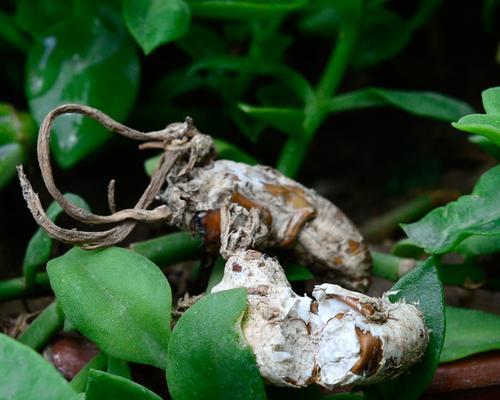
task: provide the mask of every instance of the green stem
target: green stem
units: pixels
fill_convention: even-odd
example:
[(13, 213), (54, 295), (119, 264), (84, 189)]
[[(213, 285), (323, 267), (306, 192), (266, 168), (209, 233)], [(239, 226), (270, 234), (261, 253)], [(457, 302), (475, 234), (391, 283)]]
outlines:
[(56, 333), (63, 327), (64, 321), (64, 314), (55, 301), (42, 312), (18, 338), (20, 342), (38, 351), (44, 348), (45, 346)]
[(336, 45), (331, 53), (330, 57), (317, 86), (316, 94), (318, 99), (322, 99), (332, 97), (339, 85), (342, 77), (348, 65), (352, 51), (356, 42), (358, 34), (358, 27), (349, 25), (349, 28), (340, 32)]
[(333, 96), (339, 85), (350, 60), (350, 56), (357, 39), (359, 27), (357, 22), (353, 22), (348, 24), (342, 29), (334, 46), (328, 61), (317, 86), (314, 98), (309, 101), (305, 107), (304, 134), (302, 137), (290, 137), (285, 144), (281, 152), (276, 168), (286, 175), (291, 177), (295, 177), (306, 156), (310, 145), (318, 129), (326, 117), (327, 113), (322, 105), (323, 99)]
[[(472, 263), (456, 264), (442, 264), (438, 263), (437, 267), (440, 278), (443, 284), (450, 285), (467, 287), (472, 288), (485, 282), (486, 276), (485, 270), (478, 265)], [(423, 262), (409, 258), (404, 258), (375, 251), (371, 251), (373, 266), (372, 272), (374, 276), (391, 281), (396, 281), (407, 272), (416, 266), (420, 265)]]
[(78, 393), (84, 392), (86, 389), (87, 382), (91, 369), (100, 370), (105, 370), (107, 367), (107, 362), (108, 358), (106, 354), (100, 353), (87, 363), (69, 383), (72, 388)]
[(19, 29), (15, 22), (13, 17), (0, 10), (0, 38), (1, 38), (14, 47), (23, 52), (28, 52), (31, 45), (31, 43), (26, 37), (23, 32)]
[(198, 236), (194, 237), (185, 232), (179, 232), (158, 237), (150, 240), (133, 243), (130, 247), (132, 250), (144, 256), (160, 266), (164, 266), (173, 264), (184, 261), (196, 259), (201, 255), (202, 247), (202, 240)]
[(10, 279), (8, 280), (0, 281), (0, 302), (4, 302), (6, 301), (24, 296), (32, 296), (39, 295), (43, 293), (50, 293), (50, 286), (47, 274), (45, 273), (38, 273), (35, 278), (36, 290), (33, 292), (27, 290), (25, 284), (24, 277)]

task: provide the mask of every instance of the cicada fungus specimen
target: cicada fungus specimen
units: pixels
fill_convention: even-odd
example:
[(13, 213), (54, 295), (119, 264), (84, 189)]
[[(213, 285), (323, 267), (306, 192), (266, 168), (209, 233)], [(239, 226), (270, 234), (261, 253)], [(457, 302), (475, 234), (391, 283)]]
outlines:
[[(238, 206), (254, 212), (256, 216), (255, 236), (252, 245), (259, 249), (281, 248), (291, 252), (297, 261), (309, 267), (318, 277), (358, 290), (365, 290), (369, 282), (370, 264), (369, 252), (360, 234), (351, 221), (334, 205), (311, 189), (305, 187), (270, 167), (256, 166), (225, 160), (215, 160), (215, 151), (211, 137), (200, 133), (188, 117), (184, 123), (174, 123), (159, 131), (144, 133), (124, 126), (98, 110), (86, 106), (69, 104), (58, 107), (48, 114), (41, 126), (38, 141), (38, 158), (44, 181), (49, 192), (69, 216), (87, 224), (113, 224), (112, 228), (100, 231), (83, 231), (61, 228), (48, 219), (21, 166), (19, 174), (24, 196), (35, 219), (53, 238), (87, 248), (105, 247), (122, 241), (139, 221), (145, 222), (166, 221), (183, 229), (200, 233), (209, 249), (218, 253), (221, 245), (221, 236), (231, 220), (231, 210)], [(50, 163), (50, 132), (55, 118), (66, 113), (80, 113), (92, 118), (110, 130), (135, 140), (143, 141), (142, 148), (160, 148), (165, 150), (148, 186), (134, 208), (115, 212), (113, 184), (109, 187), (108, 199), (112, 215), (97, 215), (77, 207), (66, 200), (55, 184)], [(153, 209), (147, 209), (156, 198), (164, 203)]]
[(270, 383), (280, 386), (303, 387), (314, 383), (330, 389), (342, 386), (365, 385), (382, 381), (399, 375), (422, 358), (430, 338), (422, 314), (415, 305), (403, 302), (391, 303), (386, 296), (374, 298), (327, 283), (315, 286), (311, 297), (297, 295), (292, 289), (279, 262), (275, 259), (252, 249), (235, 253), (227, 260), (222, 281), (212, 289), (212, 293), (242, 287), (247, 289), (248, 307), (242, 325), (242, 335), (253, 349), (261, 375)]
[[(339, 386), (369, 384), (396, 376), (418, 361), (424, 353), (429, 337), (422, 315), (416, 306), (402, 302), (392, 303), (385, 297), (375, 299), (330, 283), (315, 286), (311, 297), (297, 295), (292, 289), (278, 260), (262, 252), (277, 248), (289, 251), (296, 260), (311, 268), (316, 275), (353, 289), (364, 290), (369, 282), (370, 256), (361, 236), (347, 217), (334, 205), (316, 193), (270, 167), (256, 166), (225, 160), (215, 160), (215, 151), (211, 137), (200, 133), (188, 118), (184, 123), (171, 124), (161, 131), (143, 133), (120, 124), (98, 110), (80, 105), (66, 105), (57, 108), (48, 115), (41, 126), (38, 141), (38, 159), (47, 189), (68, 215), (89, 225), (112, 224), (111, 228), (99, 231), (84, 231), (60, 228), (48, 218), (21, 167), (19, 173), (23, 194), (36, 221), (54, 238), (86, 248), (98, 248), (120, 243), (139, 222), (164, 221), (185, 230), (198, 232), (204, 239), (207, 249), (221, 255), (227, 260), (222, 281), (213, 288), (213, 292), (240, 287), (247, 288), (248, 309), (242, 323), (242, 334), (255, 353), (257, 365), (261, 374), (268, 382), (283, 386), (301, 387), (315, 383), (330, 389)], [(82, 209), (67, 201), (56, 186), (52, 173), (49, 148), (50, 132), (54, 119), (65, 113), (81, 113), (94, 119), (112, 131), (143, 142), (142, 148), (162, 148), (164, 152), (148, 186), (134, 208), (115, 211), (114, 182), (108, 186), (108, 202), (112, 215), (97, 215)], [(155, 200), (161, 202), (156, 208), (148, 209)]]

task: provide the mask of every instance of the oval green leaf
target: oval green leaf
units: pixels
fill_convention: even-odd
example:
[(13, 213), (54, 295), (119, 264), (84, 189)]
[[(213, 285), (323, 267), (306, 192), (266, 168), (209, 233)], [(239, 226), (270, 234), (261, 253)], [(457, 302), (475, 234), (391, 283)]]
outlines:
[(145, 387), (130, 380), (122, 377), (101, 371), (95, 370), (91, 370), (89, 375), (85, 399), (88, 400), (125, 400), (162, 400), (159, 396)]
[(388, 399), (401, 399), (410, 400), (417, 399), (430, 382), (439, 363), (445, 335), (445, 316), (443, 290), (433, 258), (431, 257), (423, 263), (404, 275), (393, 287), (390, 291), (398, 291), (389, 297), (391, 301), (404, 300), (409, 303), (417, 303), (424, 316), (426, 324), (430, 332), (430, 339), (429, 344), (422, 360), (407, 372), (393, 380), (376, 385), (368, 390), (375, 398)]
[(179, 38), (183, 36), (188, 32), (190, 21), (190, 11), (189, 7), (184, 0), (125, 0), (123, 6), (123, 15), (128, 28), (143, 50), (147, 54), (151, 53), (154, 49), (161, 45)]
[(66, 316), (75, 327), (107, 354), (123, 360), (153, 365), (164, 369), (170, 332), (171, 290), (165, 277), (157, 266), (143, 256), (121, 248), (113, 247), (102, 250), (88, 251), (75, 247), (62, 256), (50, 261), (47, 266), (50, 282), (58, 301)]
[(456, 360), (474, 354), (491, 350), (500, 349), (500, 316), (486, 312), (477, 310), (456, 308), (447, 306), (446, 309), (446, 334), (443, 349), (441, 355), (441, 362), (447, 362)]
[(167, 374), (167, 381), (170, 393), (175, 400), (258, 400), (266, 398), (262, 379), (256, 365), (255, 357), (250, 347), (243, 342), (240, 323), (246, 308), (246, 289), (239, 288), (207, 295), (197, 302), (185, 313), (177, 323), (172, 333), (168, 351)]
[(473, 235), (500, 235), (500, 188), (500, 165), (492, 168), (482, 175), (475, 187), (471, 195), (465, 195), (443, 207), (436, 208), (419, 221), (411, 224), (403, 224), (402, 228), (413, 242), (424, 249), (427, 253), (438, 254), (451, 251), (463, 240)]
[[(123, 120), (127, 115), (134, 101), (138, 87), (140, 66), (134, 45), (121, 21), (121, 14), (109, 9), (107, 13), (77, 16), (69, 19), (63, 24), (59, 24), (45, 34), (30, 51), (27, 66), (27, 78), (26, 93), (32, 113), (37, 122), (41, 123), (48, 112), (60, 104), (69, 103), (79, 103), (92, 106), (101, 110), (118, 120)], [(101, 146), (110, 136), (109, 132), (95, 122), (81, 115), (65, 115), (57, 120), (54, 125), (54, 135), (51, 143), (54, 155), (59, 165), (65, 168), (70, 167)]]
[(5, 335), (0, 334), (0, 398), (5, 399), (42, 400), (67, 400), (76, 398), (76, 394), (52, 365), (32, 349)]

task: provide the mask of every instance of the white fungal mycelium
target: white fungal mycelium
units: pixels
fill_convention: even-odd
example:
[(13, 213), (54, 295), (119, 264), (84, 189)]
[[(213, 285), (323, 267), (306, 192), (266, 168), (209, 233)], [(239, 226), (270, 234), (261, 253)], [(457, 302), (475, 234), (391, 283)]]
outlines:
[[(357, 290), (365, 290), (369, 282), (370, 262), (369, 253), (360, 234), (350, 220), (333, 204), (319, 195), (313, 190), (305, 187), (272, 168), (263, 166), (254, 166), (226, 160), (217, 160), (203, 167), (194, 168), (184, 175), (171, 174), (168, 179), (168, 185), (160, 197), (169, 207), (173, 214), (171, 222), (184, 229), (193, 228), (193, 221), (198, 221), (195, 227), (202, 231), (210, 229), (198, 222), (213, 212), (219, 212), (224, 203), (238, 204), (248, 209), (255, 208), (260, 210), (261, 225), (265, 226), (266, 234), (259, 242), (259, 248), (283, 247), (291, 250), (298, 262), (309, 266), (314, 273), (325, 280), (332, 281)], [(220, 237), (220, 233), (216, 232), (212, 236)]]
[(421, 313), (416, 306), (403, 302), (391, 303), (386, 297), (374, 298), (331, 284), (317, 285), (312, 292), (314, 300), (306, 295), (300, 296), (293, 291), (278, 261), (254, 250), (237, 252), (227, 260), (222, 281), (212, 289), (212, 293), (233, 288), (248, 288), (248, 308), (242, 323), (243, 336), (253, 349), (261, 375), (273, 385), (300, 387), (315, 383), (330, 389), (338, 386), (374, 383), (400, 374), (422, 357), (428, 343), (428, 333)]

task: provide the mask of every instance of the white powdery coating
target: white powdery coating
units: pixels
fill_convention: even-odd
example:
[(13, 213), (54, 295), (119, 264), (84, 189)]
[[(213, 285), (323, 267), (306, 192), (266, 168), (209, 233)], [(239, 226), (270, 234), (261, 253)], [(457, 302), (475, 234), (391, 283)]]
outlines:
[(165, 192), (160, 196), (174, 213), (173, 222), (183, 229), (189, 229), (192, 218), (200, 212), (219, 209), (236, 192), (260, 205), (272, 214), (272, 221), (267, 238), (263, 244), (262, 248), (279, 246), (287, 240), (290, 227), (300, 221), (300, 215), (314, 213), (301, 228), (295, 241), (288, 245), (299, 262), (310, 267), (314, 273), (330, 281), (335, 281), (346, 286), (361, 290), (366, 289), (369, 280), (370, 262), (369, 254), (361, 236), (350, 220), (333, 204), (319, 195), (313, 190), (303, 186), (272, 168), (263, 166), (253, 166), (227, 160), (218, 160), (202, 168), (195, 168), (187, 175), (181, 178), (170, 178)]
[[(337, 285), (323, 284), (315, 287), (313, 294), (316, 300), (294, 293), (279, 263), (274, 259), (251, 249), (231, 257), (227, 260), (223, 280), (211, 290), (215, 292), (244, 286), (248, 291), (248, 309), (242, 323), (242, 332), (245, 339), (253, 349), (261, 375), (273, 385), (300, 387), (315, 383), (330, 389), (344, 385), (359, 385), (377, 382), (398, 375), (420, 359), (428, 343), (428, 334), (421, 313), (415, 306), (401, 302), (392, 304), (385, 298), (377, 299), (344, 289)], [(371, 337), (371, 343), (378, 344), (368, 356), (359, 336)]]

